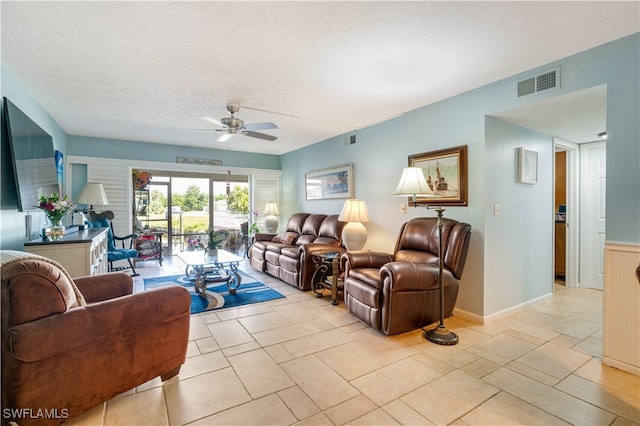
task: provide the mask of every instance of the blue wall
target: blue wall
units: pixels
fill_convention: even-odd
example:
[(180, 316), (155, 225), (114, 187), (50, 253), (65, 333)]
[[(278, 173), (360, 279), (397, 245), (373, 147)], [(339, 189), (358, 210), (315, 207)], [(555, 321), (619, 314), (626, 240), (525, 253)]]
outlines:
[(77, 136), (68, 136), (70, 155), (78, 156), (109, 158), (122, 158), (138, 160), (176, 163), (176, 157), (189, 157), (203, 159), (221, 160), (224, 165), (236, 167), (258, 168), (280, 170), (280, 157), (276, 155), (249, 153), (206, 148), (201, 148), (155, 143), (148, 143), (133, 141), (106, 139)]
[[(2, 159), (0, 163), (1, 190), (0, 203), (0, 249), (12, 249), (22, 250), (24, 241), (36, 238), (42, 227), (46, 225), (46, 219), (43, 212), (19, 212), (17, 208), (17, 200), (15, 190), (15, 181), (12, 172), (10, 153), (8, 146), (2, 146)], [(1, 77), (1, 83), (0, 88), (2, 96), (6, 97), (43, 129), (52, 136), (54, 148), (67, 156), (68, 142), (67, 135), (53, 119), (20, 83), (17, 79), (8, 72), (4, 67), (0, 65)], [(31, 218), (32, 231), (30, 237), (26, 236), (26, 216)]]
[[(513, 144), (508, 145), (508, 156), (494, 158), (501, 151), (500, 142), (487, 139), (505, 133), (496, 128), (494, 133), (487, 128), (486, 117), (531, 103), (603, 84), (607, 84), (607, 131), (610, 136), (607, 153), (607, 240), (640, 244), (640, 173), (639, 95), (640, 33), (615, 41), (436, 103), (406, 113), (402, 116), (358, 131), (356, 145), (344, 145), (344, 135), (286, 154), (282, 158), (283, 204), (284, 216), (299, 211), (339, 213), (343, 202), (339, 200), (306, 201), (302, 184), (305, 172), (353, 162), (355, 179), (355, 196), (367, 202), (372, 222), (365, 224), (370, 234), (365, 249), (392, 251), (399, 226), (411, 217), (433, 215), (423, 209), (410, 208), (406, 214), (400, 213), (400, 204), (407, 202), (391, 196), (409, 155), (460, 145), (469, 145), (469, 205), (465, 207), (449, 207), (446, 216), (470, 223), (473, 229), (470, 255), (463, 278), (457, 307), (477, 315), (489, 315), (504, 307), (526, 302), (540, 295), (540, 289), (532, 290), (525, 278), (510, 291), (518, 295), (517, 301), (507, 295), (502, 302), (485, 302), (485, 298), (496, 297), (502, 284), (495, 284), (488, 279), (495, 272), (485, 271), (485, 264), (494, 266), (511, 261), (487, 249), (496, 241), (511, 242), (517, 230), (508, 225), (514, 218), (505, 216), (517, 214), (523, 223), (535, 223), (539, 214), (549, 215), (549, 229), (530, 254), (549, 252), (553, 247), (551, 239), (552, 212), (541, 212), (533, 202), (519, 205), (515, 211), (504, 211), (502, 224), (487, 226), (489, 208), (495, 203), (503, 202), (509, 195), (502, 186), (492, 185), (491, 170), (504, 169), (513, 180)], [(540, 94), (527, 99), (516, 99), (514, 87), (518, 79), (555, 67), (561, 67), (561, 88), (549, 94)], [(520, 146), (541, 146), (541, 138), (551, 142), (551, 136), (512, 129)], [(547, 197), (551, 202), (553, 183), (545, 181), (536, 185), (537, 197)], [(549, 260), (541, 272), (552, 279), (552, 264)], [(522, 276), (527, 273), (525, 265), (511, 273)], [(486, 242), (485, 233), (491, 227), (491, 243)], [(549, 158), (550, 145), (543, 148), (544, 158)], [(528, 189), (516, 187), (511, 189), (519, 193)]]

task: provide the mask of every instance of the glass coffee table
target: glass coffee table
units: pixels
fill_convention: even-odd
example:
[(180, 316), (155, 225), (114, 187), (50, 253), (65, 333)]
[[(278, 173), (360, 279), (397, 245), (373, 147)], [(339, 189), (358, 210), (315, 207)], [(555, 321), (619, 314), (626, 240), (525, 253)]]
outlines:
[(180, 252), (178, 256), (186, 265), (185, 274), (188, 279), (194, 283), (194, 287), (196, 292), (200, 297), (207, 298), (207, 285), (213, 283), (226, 283), (229, 293), (234, 294), (241, 283), (241, 276), (238, 270), (238, 265), (242, 258), (219, 248), (216, 255), (210, 255), (208, 250)]

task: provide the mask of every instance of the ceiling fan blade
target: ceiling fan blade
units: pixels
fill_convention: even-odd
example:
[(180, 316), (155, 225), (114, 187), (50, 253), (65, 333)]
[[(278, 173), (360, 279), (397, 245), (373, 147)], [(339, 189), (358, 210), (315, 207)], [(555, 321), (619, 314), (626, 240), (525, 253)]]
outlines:
[(218, 121), (210, 117), (204, 116), (200, 117), (199, 118), (210, 122), (215, 124), (216, 125), (220, 127), (224, 127), (224, 125)]
[(278, 129), (277, 125), (271, 122), (265, 122), (261, 123), (255, 123), (247, 124), (242, 127), (248, 131), (256, 131), (274, 129)]
[(235, 135), (228, 133), (226, 133), (222, 135), (217, 139), (217, 142), (224, 142), (228, 140)]
[(271, 141), (275, 141), (278, 137), (274, 136), (268, 134), (250, 131), (244, 131), (241, 133), (247, 136), (266, 140)]

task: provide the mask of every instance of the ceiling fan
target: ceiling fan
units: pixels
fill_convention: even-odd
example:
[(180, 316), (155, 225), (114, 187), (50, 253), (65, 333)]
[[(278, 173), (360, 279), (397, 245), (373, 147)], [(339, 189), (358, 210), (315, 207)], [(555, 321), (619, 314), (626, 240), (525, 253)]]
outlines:
[(212, 129), (216, 131), (225, 132), (222, 136), (217, 139), (218, 142), (223, 142), (237, 134), (241, 134), (250, 137), (271, 141), (275, 141), (278, 137), (256, 131), (258, 130), (278, 129), (278, 126), (271, 122), (244, 124), (243, 120), (234, 116), (239, 110), (239, 106), (236, 104), (228, 104), (226, 108), (232, 116), (223, 118), (219, 122), (209, 117), (203, 117), (203, 119), (207, 120), (217, 125), (223, 127), (218, 129)]

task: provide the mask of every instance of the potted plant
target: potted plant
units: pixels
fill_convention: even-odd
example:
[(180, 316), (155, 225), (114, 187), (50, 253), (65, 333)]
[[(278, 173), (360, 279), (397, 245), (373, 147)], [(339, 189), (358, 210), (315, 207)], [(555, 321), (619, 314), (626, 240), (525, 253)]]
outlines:
[(218, 249), (223, 240), (223, 236), (220, 232), (212, 230), (208, 230), (208, 235), (207, 248), (209, 256), (218, 256)]
[(228, 249), (236, 253), (239, 247), (240, 237), (239, 231), (230, 231), (228, 237)]

